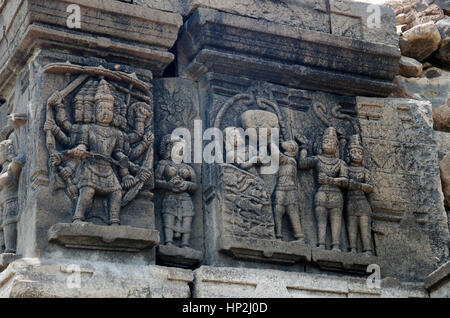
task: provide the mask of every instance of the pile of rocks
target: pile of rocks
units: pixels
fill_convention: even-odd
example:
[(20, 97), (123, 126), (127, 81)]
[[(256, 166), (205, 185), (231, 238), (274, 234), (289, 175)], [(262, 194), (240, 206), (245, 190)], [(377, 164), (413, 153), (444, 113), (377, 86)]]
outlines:
[(381, 3), (392, 8), (396, 15), (397, 31), (399, 35), (399, 44), (402, 55), (399, 65), (399, 72), (395, 80), (397, 88), (390, 97), (409, 98), (430, 101), (433, 107), (433, 123), (440, 149), (439, 153), (442, 183), (447, 209), (450, 209), (450, 94), (450, 0), (386, 0)]
[[(421, 62), (433, 55), (444, 64), (450, 64), (450, 0), (389, 0), (383, 4), (393, 8), (396, 14), (397, 29), (400, 36), (400, 46), (402, 55), (415, 59)], [(411, 76), (409, 71), (404, 76)], [(408, 59), (405, 64), (411, 64)]]

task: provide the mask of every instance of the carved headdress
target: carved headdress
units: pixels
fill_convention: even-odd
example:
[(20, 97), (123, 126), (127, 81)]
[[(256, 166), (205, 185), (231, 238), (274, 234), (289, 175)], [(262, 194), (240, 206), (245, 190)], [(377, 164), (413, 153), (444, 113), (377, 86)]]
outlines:
[(114, 97), (108, 84), (103, 78), (102, 80), (100, 80), (97, 92), (95, 96), (96, 103), (107, 102), (112, 105), (112, 109), (114, 105)]
[(327, 138), (331, 138), (336, 140), (337, 144), (338, 142), (337, 133), (336, 128), (332, 127), (328, 127), (325, 131), (323, 137), (323, 139)]
[(363, 147), (361, 143), (361, 139), (360, 135), (352, 135), (350, 138), (349, 144), (348, 148), (349, 150), (355, 148), (363, 150)]

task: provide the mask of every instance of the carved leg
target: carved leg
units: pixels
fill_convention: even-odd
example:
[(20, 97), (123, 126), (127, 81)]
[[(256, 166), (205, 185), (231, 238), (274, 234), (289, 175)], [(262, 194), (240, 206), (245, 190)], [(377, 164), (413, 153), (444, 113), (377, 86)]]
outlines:
[(296, 240), (303, 241), (304, 236), (302, 231), (300, 219), (299, 214), (299, 208), (298, 204), (292, 204), (287, 207), (288, 213), (292, 226)]
[(5, 253), (11, 253), (15, 254), (16, 252), (17, 231), (17, 224), (16, 222), (5, 225), (3, 230), (4, 232)]
[(75, 213), (73, 219), (74, 222), (80, 221), (84, 220), (85, 214), (91, 205), (94, 198), (95, 192), (94, 188), (88, 187), (84, 187), (80, 189), (80, 192), (77, 204)]
[(325, 249), (326, 233), (328, 214), (328, 212), (326, 208), (320, 206), (316, 206), (316, 215), (318, 226), (318, 244), (319, 248)]
[(370, 221), (368, 216), (361, 216), (359, 219), (360, 223), (361, 237), (362, 237), (363, 249), (365, 253), (370, 254), (371, 254), (372, 250), (371, 247), (371, 228)]
[(330, 212), (331, 229), (332, 237), (332, 249), (338, 251), (340, 251), (340, 236), (341, 232), (342, 214), (342, 209), (337, 208), (333, 208)]
[(173, 240), (174, 232), (172, 228), (174, 224), (175, 220), (175, 216), (167, 213), (163, 213), (164, 232), (165, 236), (165, 245), (171, 245), (173, 244)]
[(183, 231), (185, 231), (182, 235), (182, 242), (181, 246), (184, 247), (189, 247), (190, 245), (191, 227), (192, 221), (192, 217), (185, 217), (183, 218), (182, 227)]
[(356, 245), (357, 233), (357, 229), (358, 221), (356, 216), (349, 216), (348, 219), (348, 223), (347, 228), (348, 226), (349, 243), (351, 252), (355, 253), (356, 251)]
[(110, 221), (111, 225), (115, 226), (120, 225), (120, 213), (122, 197), (122, 193), (121, 191), (117, 191), (110, 194), (109, 199), (109, 207)]
[(274, 219), (275, 223), (276, 238), (278, 239), (282, 239), (283, 235), (282, 234), (282, 220), (285, 213), (285, 207), (281, 205), (275, 205), (274, 209), (275, 213)]

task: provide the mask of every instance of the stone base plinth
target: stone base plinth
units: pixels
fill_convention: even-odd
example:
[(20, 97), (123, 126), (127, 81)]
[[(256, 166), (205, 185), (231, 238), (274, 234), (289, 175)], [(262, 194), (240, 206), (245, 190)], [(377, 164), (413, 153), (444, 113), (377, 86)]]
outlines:
[(162, 245), (158, 247), (157, 255), (157, 259), (158, 263), (167, 266), (172, 266), (186, 268), (195, 268), (202, 261), (203, 257), (203, 252), (191, 248), (185, 247), (183, 248), (171, 245)]
[(354, 298), (367, 297), (386, 297), (391, 298), (420, 297), (428, 297), (428, 293), (422, 284), (401, 283), (397, 280), (392, 278), (386, 278), (381, 281), (380, 288), (370, 288), (364, 278), (340, 277), (307, 273), (297, 273), (272, 270), (267, 270), (236, 268), (202, 266), (194, 272), (195, 276), (193, 294), (194, 298), (207, 298), (212, 297), (225, 298), (237, 296), (247, 298), (270, 298), (281, 297), (285, 298), (324, 297)]
[(188, 285), (193, 279), (193, 272), (188, 270), (149, 265), (133, 265), (116, 263), (79, 261), (63, 259), (53, 260), (44, 260), (32, 258), (25, 258), (11, 263), (6, 270), (0, 274), (0, 297), (13, 298), (43, 298), (66, 297), (75, 298), (79, 297), (87, 298), (190, 298), (190, 290)]
[(84, 222), (82, 223), (62, 223), (56, 224), (49, 229), (48, 234), (48, 238), (49, 242), (57, 243), (63, 245), (68, 248), (76, 248), (102, 250), (118, 251), (133, 252), (137, 252), (145, 248), (152, 247), (159, 244), (159, 232), (155, 230), (125, 226), (102, 226)]
[(360, 253), (351, 253), (315, 248), (312, 251), (312, 258), (313, 262), (317, 263), (320, 268), (326, 270), (349, 272), (358, 273), (366, 273), (367, 267), (371, 264), (377, 264), (377, 257)]
[(257, 261), (262, 261), (270, 263), (291, 264), (302, 261), (310, 261), (311, 249), (303, 243), (295, 241), (291, 242), (287, 242), (279, 240), (273, 240), (251, 239), (228, 237), (224, 236), (220, 242), (220, 251), (231, 255), (237, 259)]

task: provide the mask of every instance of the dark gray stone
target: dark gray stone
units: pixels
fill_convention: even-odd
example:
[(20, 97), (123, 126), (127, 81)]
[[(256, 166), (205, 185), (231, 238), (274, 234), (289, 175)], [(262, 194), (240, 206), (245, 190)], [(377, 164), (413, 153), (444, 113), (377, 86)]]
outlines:
[(200, 264), (203, 259), (203, 252), (187, 247), (179, 247), (172, 245), (159, 245), (157, 251), (157, 264), (168, 266), (172, 266), (184, 268), (196, 268)]
[(299, 242), (287, 242), (275, 240), (261, 240), (241, 238), (226, 237), (222, 237), (220, 241), (218, 249), (223, 252), (228, 254), (237, 259), (259, 261), (270, 263), (290, 265), (300, 262), (312, 260), (310, 259), (311, 249), (303, 243)]

